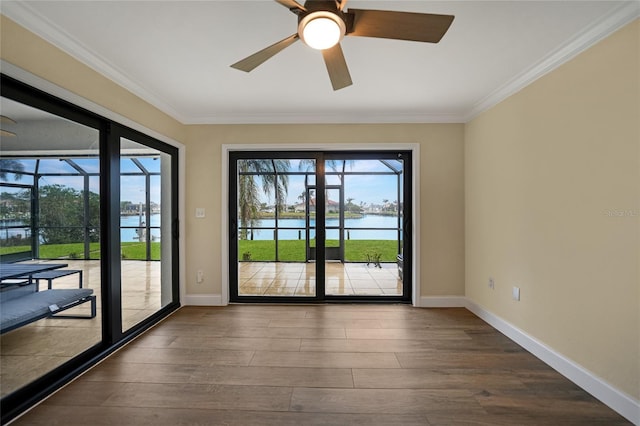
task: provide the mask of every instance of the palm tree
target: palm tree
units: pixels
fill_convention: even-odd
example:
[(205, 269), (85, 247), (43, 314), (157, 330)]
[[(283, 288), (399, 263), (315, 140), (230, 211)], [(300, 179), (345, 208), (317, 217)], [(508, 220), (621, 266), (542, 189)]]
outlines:
[(0, 180), (7, 180), (7, 176), (9, 171), (14, 174), (14, 180), (16, 181), (20, 180), (25, 169), (24, 165), (21, 161), (13, 159), (0, 159)]
[(258, 179), (261, 178), (261, 191), (269, 197), (274, 193), (276, 210), (280, 212), (284, 210), (288, 186), (288, 177), (286, 173), (290, 167), (290, 160), (274, 159), (247, 159), (238, 161), (239, 186), (238, 191), (238, 213), (240, 224), (240, 238), (247, 239), (247, 229), (259, 225), (259, 208), (262, 202)]

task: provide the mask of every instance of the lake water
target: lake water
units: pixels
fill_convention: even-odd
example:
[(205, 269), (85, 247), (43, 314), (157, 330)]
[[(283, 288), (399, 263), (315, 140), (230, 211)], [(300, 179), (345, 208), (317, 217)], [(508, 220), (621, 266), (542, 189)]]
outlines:
[[(3, 229), (0, 233), (0, 240), (5, 240), (20, 235), (20, 237), (26, 239), (30, 238), (31, 232), (29, 225), (20, 220), (0, 220), (0, 226), (24, 226), (24, 228), (13, 228)], [(137, 232), (139, 225), (139, 218), (136, 214), (135, 216), (121, 216), (121, 227), (134, 227), (132, 228), (121, 228), (121, 242), (134, 242), (138, 241), (138, 236)], [(150, 216), (150, 225), (153, 227), (160, 227), (160, 216), (162, 215), (156, 214)], [(156, 228), (152, 228), (151, 233), (153, 241), (160, 241), (160, 229)]]
[[(138, 235), (137, 231), (140, 224), (140, 217), (134, 214), (133, 216), (121, 216), (121, 227), (135, 227), (133, 228), (121, 228), (121, 242), (133, 242), (138, 241)], [(155, 227), (159, 227), (161, 215), (159, 214), (152, 214), (150, 217), (150, 226)], [(151, 230), (152, 241), (160, 241), (160, 228), (153, 228)]]
[[(365, 215), (361, 218), (355, 218), (345, 219), (345, 238), (356, 240), (397, 240), (398, 236), (397, 228), (398, 224), (398, 218), (393, 216), (369, 215)], [(305, 238), (305, 219), (279, 219), (279, 226), (278, 235), (280, 240), (301, 239)], [(254, 229), (253, 240), (274, 240), (274, 229)], [(261, 228), (275, 228), (275, 219), (261, 219), (259, 226)], [(327, 239), (338, 239), (339, 234), (337, 229), (327, 229)], [(326, 224), (327, 228), (340, 226), (337, 218), (326, 219)], [(393, 229), (381, 230), (363, 229), (364, 228), (395, 228)], [(311, 227), (315, 226), (315, 220), (311, 220)], [(314, 230), (311, 230), (311, 238), (315, 235)], [(294, 228), (292, 229), (281, 229), (283, 228)]]
[[(397, 230), (390, 229), (386, 230), (375, 230), (362, 228), (397, 228), (397, 216), (365, 215), (361, 218), (353, 219), (345, 219), (345, 238), (356, 240), (396, 240), (398, 236)], [(279, 240), (305, 239), (305, 219), (279, 219)], [(139, 218), (136, 214), (132, 216), (121, 216), (121, 242), (134, 242), (138, 241), (137, 231), (139, 226)], [(254, 229), (253, 240), (274, 240), (274, 229)], [(28, 238), (29, 227), (23, 229), (13, 229), (5, 230), (0, 237), (2, 239), (18, 234)], [(275, 228), (275, 219), (261, 219), (259, 227), (264, 228)], [(327, 238), (337, 240), (339, 236), (338, 229), (327, 229)], [(152, 227), (159, 227), (161, 215), (155, 214), (150, 217)], [(151, 228), (151, 234), (154, 241), (160, 241), (160, 228)], [(331, 218), (326, 220), (327, 228), (339, 226), (339, 220)], [(4, 226), (22, 225), (22, 223), (10, 223), (6, 221)], [(315, 232), (311, 229), (311, 237), (315, 237)], [(311, 220), (311, 226), (315, 226), (315, 220)]]

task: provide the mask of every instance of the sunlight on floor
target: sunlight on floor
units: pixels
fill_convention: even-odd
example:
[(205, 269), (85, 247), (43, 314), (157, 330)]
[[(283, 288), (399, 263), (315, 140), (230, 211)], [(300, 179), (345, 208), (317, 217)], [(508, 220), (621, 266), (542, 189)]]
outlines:
[[(316, 283), (315, 268), (315, 263), (239, 262), (239, 296), (315, 296)], [(326, 276), (325, 295), (390, 295), (395, 296), (402, 295), (402, 282), (398, 276), (398, 269), (396, 263), (383, 263), (380, 268), (364, 263), (351, 263), (327, 262), (326, 267)]]

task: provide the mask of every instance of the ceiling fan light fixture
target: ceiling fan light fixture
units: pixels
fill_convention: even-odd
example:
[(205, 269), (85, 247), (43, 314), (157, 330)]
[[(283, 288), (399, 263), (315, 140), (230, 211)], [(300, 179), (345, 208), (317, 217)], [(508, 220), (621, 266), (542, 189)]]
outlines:
[[(9, 128), (13, 127), (12, 126), (17, 124), (17, 122), (13, 119), (9, 117), (2, 115), (0, 115), (0, 124), (7, 125), (9, 125)], [(15, 137), (17, 136), (15, 132), (10, 130), (8, 130), (5, 128), (0, 128), (0, 136), (7, 137)]]
[(322, 50), (328, 49), (339, 43), (344, 36), (346, 31), (346, 26), (344, 20), (332, 12), (324, 11), (316, 11), (305, 16), (300, 20), (298, 28), (298, 33), (303, 42), (313, 49)]

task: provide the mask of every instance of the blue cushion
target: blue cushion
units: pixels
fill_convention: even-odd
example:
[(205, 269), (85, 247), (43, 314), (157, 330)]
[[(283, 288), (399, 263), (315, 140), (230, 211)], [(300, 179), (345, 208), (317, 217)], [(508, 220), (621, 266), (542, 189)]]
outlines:
[(3, 285), (0, 291), (0, 302), (4, 303), (10, 300), (25, 296), (35, 292), (36, 290), (36, 284), (34, 283), (24, 285), (24, 281), (16, 280), (16, 283), (10, 282), (14, 280), (2, 280)]
[(0, 307), (0, 328), (4, 329), (38, 317), (43, 317), (69, 304), (91, 295), (94, 291), (91, 289), (55, 289), (36, 292), (32, 292), (21, 297), (8, 300), (2, 300)]

